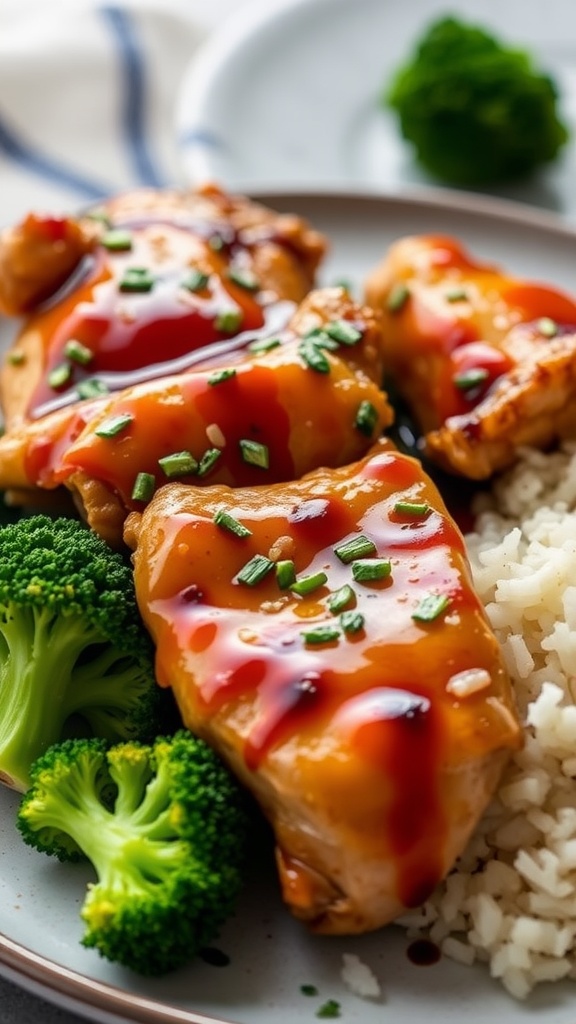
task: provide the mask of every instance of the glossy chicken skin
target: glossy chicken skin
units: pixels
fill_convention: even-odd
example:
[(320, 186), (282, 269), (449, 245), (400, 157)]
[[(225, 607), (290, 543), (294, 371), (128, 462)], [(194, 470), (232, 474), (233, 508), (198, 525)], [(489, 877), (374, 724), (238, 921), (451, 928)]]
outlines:
[(474, 479), (483, 479), (513, 463), (519, 445), (546, 446), (560, 437), (574, 436), (576, 428), (576, 300), (554, 288), (518, 279), (495, 267), (475, 261), (456, 240), (440, 236), (405, 237), (393, 245), (381, 265), (374, 270), (366, 284), (366, 301), (383, 312), (386, 364), (425, 436), (427, 454), (446, 468)]
[[(341, 288), (313, 291), (298, 309), (289, 326), (270, 338), (257, 337), (261, 352), (246, 349), (226, 353), (226, 362), (144, 383), (79, 406), (73, 416), (60, 410), (8, 435), (0, 443), (0, 457), (4, 478), (13, 487), (34, 486), (51, 489), (65, 483), (75, 494), (91, 527), (113, 545), (120, 544), (126, 512), (143, 506), (133, 489), (139, 473), (148, 474), (155, 488), (174, 475), (189, 481), (220, 482), (235, 486), (293, 479), (319, 465), (339, 465), (358, 458), (392, 420), (392, 410), (379, 384), (382, 374), (380, 326), (370, 310), (360, 307)], [(180, 452), (189, 452), (197, 463), (186, 471), (160, 461)], [(323, 326), (327, 331), (351, 333), (344, 343), (316, 332)], [(124, 425), (115, 433), (108, 429), (120, 420)], [(318, 347), (316, 342), (330, 345), (328, 349)]]
[[(0, 374), (0, 396), (6, 429), (25, 457), (27, 429), (54, 411), (60, 411), (59, 430), (75, 416), (78, 407), (102, 393), (116, 392), (137, 383), (215, 363), (247, 345), (260, 332), (266, 334), (285, 326), (294, 309), (310, 290), (325, 247), (323, 238), (298, 216), (280, 215), (260, 205), (207, 186), (193, 193), (144, 189), (114, 198), (79, 220), (32, 215), (0, 237), (0, 310), (27, 316)], [(0, 489), (13, 488), (3, 455), (0, 450)], [(20, 465), (21, 487), (37, 487)]]
[[(463, 540), (435, 488), (417, 463), (381, 440), (362, 461), (336, 470), (319, 469), (296, 483), (252, 488), (164, 486), (141, 514), (131, 514), (126, 523), (126, 541), (134, 550), (135, 582), (140, 609), (157, 647), (157, 675), (161, 685), (172, 687), (185, 723), (215, 746), (258, 800), (274, 828), (282, 892), (292, 912), (319, 933), (354, 933), (377, 928), (423, 900), (452, 865), (491, 796), (509, 753), (520, 744), (520, 731), (501, 655), (470, 581)], [(292, 560), (300, 593), (282, 587), (281, 575)], [(243, 583), (246, 567), (257, 555), (264, 573)], [(344, 545), (361, 539), (366, 548), (355, 559)], [(221, 517), (224, 512), (249, 533), (240, 536)]]

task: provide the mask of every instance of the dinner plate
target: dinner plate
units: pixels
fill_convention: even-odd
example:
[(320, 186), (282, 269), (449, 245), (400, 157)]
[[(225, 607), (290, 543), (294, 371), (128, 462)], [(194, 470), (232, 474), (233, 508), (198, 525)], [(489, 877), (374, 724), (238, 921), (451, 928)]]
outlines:
[[(161, 979), (143, 979), (107, 962), (80, 945), (81, 929), (79, 910), (91, 871), (84, 865), (63, 865), (24, 846), (14, 826), (18, 796), (5, 790), (0, 791), (0, 972), (26, 989), (87, 1018), (113, 1024), (223, 1024), (293, 1024), (296, 1019), (313, 1022), (321, 1005), (331, 998), (339, 1003), (344, 1024), (423, 1024), (484, 1024), (493, 1017), (503, 1024), (528, 1024), (537, 1012), (539, 1024), (574, 1024), (574, 982), (540, 987), (526, 1003), (514, 1002), (482, 966), (467, 968), (443, 958), (429, 967), (412, 964), (406, 934), (396, 925), (356, 938), (312, 937), (281, 905), (271, 851), (266, 845), (251, 870), (240, 905), (214, 945), (224, 958), (215, 954)], [(503, 263), (509, 270), (569, 287), (575, 285), (576, 230), (549, 214), (498, 200), (472, 200), (464, 195), (429, 192), (426, 197), (380, 197), (339, 193), (268, 195), (263, 198), (276, 209), (303, 214), (328, 235), (332, 247), (321, 277), (324, 284), (345, 278), (356, 288), (393, 239), (408, 233), (442, 232), (456, 235), (479, 257)], [(370, 967), (382, 987), (382, 996), (372, 1001), (352, 994), (341, 978), (342, 954), (355, 953)], [(306, 997), (300, 988), (312, 984), (317, 994)], [(229, 957), (228, 965), (209, 962)]]
[(512, 44), (530, 49), (541, 67), (554, 74), (562, 97), (561, 109), (573, 136), (558, 160), (527, 182), (495, 190), (501, 196), (555, 210), (576, 219), (576, 11), (576, 7), (563, 0), (460, 0), (448, 5), (442, 0), (303, 0), (256, 0), (230, 17), (193, 58), (181, 90), (177, 110), (177, 132), (185, 175), (194, 183), (211, 177), (226, 185), (250, 191), (267, 188), (368, 186), (390, 193), (411, 185), (427, 186), (432, 180), (415, 165), (409, 146), (401, 139), (395, 115), (383, 109), (378, 99), (393, 70), (406, 57), (428, 23), (450, 10), (489, 29)]

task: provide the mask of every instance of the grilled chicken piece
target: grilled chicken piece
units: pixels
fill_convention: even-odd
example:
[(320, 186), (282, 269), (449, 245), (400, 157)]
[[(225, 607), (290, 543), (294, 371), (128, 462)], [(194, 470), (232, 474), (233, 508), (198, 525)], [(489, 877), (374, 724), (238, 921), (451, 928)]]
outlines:
[(498, 268), (474, 261), (455, 240), (443, 236), (407, 237), (394, 244), (381, 265), (375, 269), (366, 284), (367, 302), (383, 312), (386, 364), (425, 436), (426, 453), (445, 468), (474, 479), (484, 479), (514, 462), (518, 445), (548, 446), (553, 440), (576, 434), (576, 301), (554, 288), (513, 278)]
[(0, 442), (0, 468), (5, 485), (15, 489), (32, 485), (50, 490), (64, 483), (72, 490), (90, 526), (114, 546), (121, 543), (123, 522), (128, 511), (140, 508), (149, 491), (134, 493), (137, 478), (153, 489), (171, 477), (225, 483), (233, 486), (292, 479), (320, 465), (335, 466), (357, 459), (392, 420), (392, 410), (379, 384), (382, 374), (382, 342), (379, 323), (370, 310), (356, 305), (342, 288), (313, 291), (297, 310), (289, 326), (268, 339), (260, 336), (255, 345), (261, 352), (244, 349), (226, 353), (227, 362), (139, 384), (118, 393), (57, 411), (5, 436)]
[[(275, 831), (279, 875), (286, 904), (317, 933), (352, 933), (375, 929), (425, 899), (451, 866), (489, 800), (510, 752), (520, 744), (520, 730), (501, 654), (471, 584), (463, 540), (435, 488), (418, 463), (381, 440), (361, 462), (337, 470), (318, 469), (296, 483), (233, 490), (223, 486), (200, 488), (173, 483), (161, 488), (144, 511), (127, 517), (125, 536), (133, 554), (138, 605), (157, 647), (157, 675), (161, 685), (172, 687), (186, 726), (215, 746), (241, 780), (256, 796)], [(289, 587), (292, 562), (297, 584)]]

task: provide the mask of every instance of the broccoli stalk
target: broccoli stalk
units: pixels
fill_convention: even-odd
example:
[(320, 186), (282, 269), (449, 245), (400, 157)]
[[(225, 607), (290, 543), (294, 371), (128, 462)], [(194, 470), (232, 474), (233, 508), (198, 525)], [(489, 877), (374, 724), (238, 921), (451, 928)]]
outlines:
[(134, 593), (132, 571), (122, 558), (77, 520), (34, 516), (0, 528), (0, 780), (23, 792), (28, 786), (30, 765), (51, 745), (67, 737), (96, 735), (113, 742), (133, 738), (147, 740), (157, 732), (160, 692), (155, 681), (152, 644), (139, 616)]
[(21, 802), (17, 824), (26, 843), (61, 860), (90, 859), (99, 880), (90, 886), (80, 914), (87, 928), (81, 943), (108, 958), (144, 975), (159, 975), (184, 964), (213, 939), (232, 910), (242, 882), (241, 868), (249, 823), (241, 791), (215, 753), (205, 743), (181, 729), (172, 737), (159, 737), (151, 747), (132, 742), (109, 748), (102, 739), (71, 739), (53, 747), (32, 766), (32, 786)]
[(414, 146), (416, 156), (421, 165), (438, 178), (459, 185), (494, 184), (527, 176), (538, 166), (554, 159), (568, 138), (568, 131), (557, 115), (557, 88), (552, 78), (536, 69), (529, 54), (506, 47), (482, 28), (468, 25), (453, 17), (445, 17), (431, 24), (416, 46), (414, 52), (397, 71), (381, 99), (397, 113), (403, 137)]

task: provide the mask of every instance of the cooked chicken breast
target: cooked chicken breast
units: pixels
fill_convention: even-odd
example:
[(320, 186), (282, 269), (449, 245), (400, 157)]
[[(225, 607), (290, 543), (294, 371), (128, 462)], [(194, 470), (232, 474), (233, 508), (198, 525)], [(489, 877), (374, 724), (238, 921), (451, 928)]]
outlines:
[(386, 364), (425, 437), (427, 454), (446, 468), (474, 479), (484, 479), (514, 462), (519, 445), (548, 446), (553, 440), (576, 434), (576, 300), (551, 287), (514, 278), (498, 268), (477, 262), (454, 239), (437, 236), (416, 236), (399, 240), (366, 282), (366, 301), (383, 312)]
[(520, 729), (500, 651), (471, 585), (463, 539), (422, 467), (382, 440), (362, 461), (339, 469), (318, 469), (296, 483), (236, 489), (169, 484), (159, 490), (143, 512), (129, 515), (124, 536), (134, 552), (135, 582), (140, 609), (157, 647), (157, 674), (161, 685), (172, 687), (185, 724), (215, 746), (258, 800), (274, 828), (282, 895), (294, 914), (319, 933), (354, 933), (377, 928), (426, 898), (450, 868), (490, 798), (508, 756), (520, 744)]

